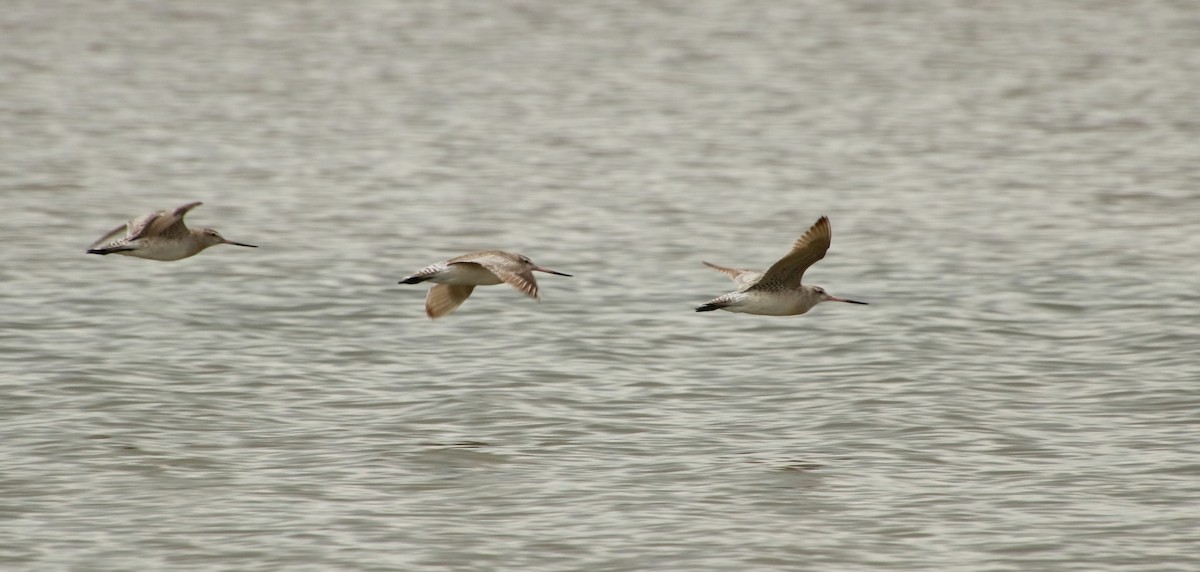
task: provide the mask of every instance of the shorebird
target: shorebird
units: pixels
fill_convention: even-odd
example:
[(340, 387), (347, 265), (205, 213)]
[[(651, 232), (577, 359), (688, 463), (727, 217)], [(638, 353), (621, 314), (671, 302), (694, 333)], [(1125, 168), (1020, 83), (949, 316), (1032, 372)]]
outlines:
[(427, 293), (425, 309), (429, 318), (435, 319), (453, 312), (468, 298), (476, 286), (506, 283), (536, 300), (540, 298), (537, 284), (532, 272), (538, 271), (563, 276), (571, 275), (536, 265), (527, 256), (498, 250), (486, 250), (466, 254), (428, 266), (400, 280), (400, 284), (414, 284), (431, 280), (437, 284)]
[(801, 284), (801, 279), (806, 269), (824, 257), (831, 243), (831, 227), (827, 217), (822, 216), (804, 235), (797, 239), (789, 253), (777, 261), (764, 273), (751, 270), (731, 268), (705, 262), (707, 266), (729, 275), (739, 289), (714, 299), (696, 308), (697, 312), (720, 310), (742, 313), (779, 316), (803, 314), (821, 302), (828, 301), (845, 302), (855, 304), (868, 304), (864, 302), (835, 297), (829, 294), (821, 287)]
[[(116, 254), (163, 261), (175, 261), (192, 256), (211, 246), (225, 244), (256, 248), (258, 246), (226, 240), (216, 230), (208, 228), (188, 229), (183, 220), (184, 216), (192, 209), (203, 203), (192, 202), (170, 210), (162, 210), (129, 220), (126, 224), (115, 228), (90, 245), (86, 253), (102, 255)], [(116, 237), (124, 231), (124, 236)]]

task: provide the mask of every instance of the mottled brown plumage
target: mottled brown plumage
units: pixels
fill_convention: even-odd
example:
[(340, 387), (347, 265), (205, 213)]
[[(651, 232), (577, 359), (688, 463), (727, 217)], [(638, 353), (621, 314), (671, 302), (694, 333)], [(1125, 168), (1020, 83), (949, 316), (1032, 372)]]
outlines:
[(535, 299), (540, 299), (538, 285), (532, 273), (538, 271), (565, 276), (571, 275), (535, 265), (530, 259), (522, 255), (498, 250), (488, 250), (469, 253), (424, 268), (399, 281), (403, 284), (412, 284), (428, 281), (437, 283), (426, 295), (426, 313), (432, 320), (453, 312), (470, 296), (476, 286), (506, 283)]
[(788, 254), (777, 261), (765, 272), (726, 267), (706, 262), (705, 264), (731, 277), (738, 289), (714, 299), (695, 309), (701, 311), (723, 310), (734, 312), (767, 315), (801, 315), (822, 301), (836, 301), (860, 304), (866, 303), (831, 296), (820, 287), (801, 284), (802, 276), (808, 268), (824, 257), (831, 244), (831, 226), (827, 217), (823, 216), (796, 241)]
[(87, 252), (100, 255), (117, 254), (161, 261), (173, 261), (192, 256), (209, 247), (219, 244), (227, 244), (249, 247), (257, 246), (227, 240), (214, 229), (207, 228), (189, 229), (184, 222), (184, 216), (202, 202), (192, 202), (170, 210), (162, 210), (129, 220), (126, 224), (116, 227), (90, 245)]

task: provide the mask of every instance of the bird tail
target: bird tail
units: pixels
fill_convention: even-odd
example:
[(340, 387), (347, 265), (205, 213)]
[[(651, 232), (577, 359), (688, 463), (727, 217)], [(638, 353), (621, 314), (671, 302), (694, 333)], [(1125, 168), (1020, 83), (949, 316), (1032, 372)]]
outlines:
[(136, 249), (128, 246), (121, 246), (115, 247), (89, 249), (85, 252), (89, 254), (106, 255), (119, 252), (135, 250)]
[(711, 300), (695, 309), (696, 312), (705, 312), (723, 309), (727, 309), (732, 306), (740, 305), (744, 302), (746, 295), (740, 292), (731, 292)]

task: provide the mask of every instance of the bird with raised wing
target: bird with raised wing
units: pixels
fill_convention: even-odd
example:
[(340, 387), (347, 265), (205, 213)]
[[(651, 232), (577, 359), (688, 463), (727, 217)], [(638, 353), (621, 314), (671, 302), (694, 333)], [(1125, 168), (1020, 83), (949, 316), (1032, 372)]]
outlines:
[(428, 266), (400, 280), (400, 284), (414, 284), (427, 281), (437, 283), (428, 292), (426, 299), (426, 313), (432, 320), (453, 312), (470, 296), (476, 286), (506, 283), (536, 300), (540, 299), (538, 286), (532, 272), (537, 271), (563, 276), (571, 275), (536, 265), (527, 256), (498, 250), (488, 250), (469, 253)]
[(210, 228), (189, 229), (182, 220), (188, 212), (203, 203), (192, 202), (170, 210), (162, 210), (129, 220), (126, 224), (116, 227), (89, 246), (87, 253), (100, 255), (117, 254), (161, 261), (175, 261), (195, 255), (209, 247), (220, 244), (257, 248), (257, 246), (228, 240), (215, 230)]
[(831, 243), (831, 227), (828, 217), (822, 216), (804, 235), (797, 239), (789, 253), (775, 263), (765, 272), (726, 267), (704, 262), (708, 266), (728, 275), (735, 283), (737, 290), (718, 297), (696, 308), (697, 312), (720, 310), (741, 313), (780, 316), (803, 314), (821, 302), (830, 301), (863, 304), (868, 303), (832, 296), (820, 287), (801, 283), (802, 276), (809, 267), (824, 257)]

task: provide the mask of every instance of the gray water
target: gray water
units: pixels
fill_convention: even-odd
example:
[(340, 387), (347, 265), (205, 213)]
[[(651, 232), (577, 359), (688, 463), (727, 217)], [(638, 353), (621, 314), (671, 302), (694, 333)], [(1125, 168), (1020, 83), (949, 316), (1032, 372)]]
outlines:
[[(304, 2), (14, 1), (0, 11), (0, 223), (5, 243), (0, 285), (0, 561), (4, 570), (726, 570), (1200, 570), (1200, 389), (1200, 174), (1200, 13), (1193, 2), (818, 2), (723, 0), (625, 3), (312, 1)], [(833, 248), (805, 280), (872, 305), (823, 304), (804, 316), (783, 318), (691, 311), (733, 285), (699, 261), (765, 269), (822, 213), (833, 220)], [(395, 282), (423, 265), (482, 247), (514, 250), (575, 277), (542, 276), (540, 304), (505, 286), (480, 288), (456, 314), (432, 323), (422, 313), (425, 288)], [(129, 216), (203, 199), (188, 221), (262, 248), (219, 247), (172, 264), (82, 253), (91, 241)]]

